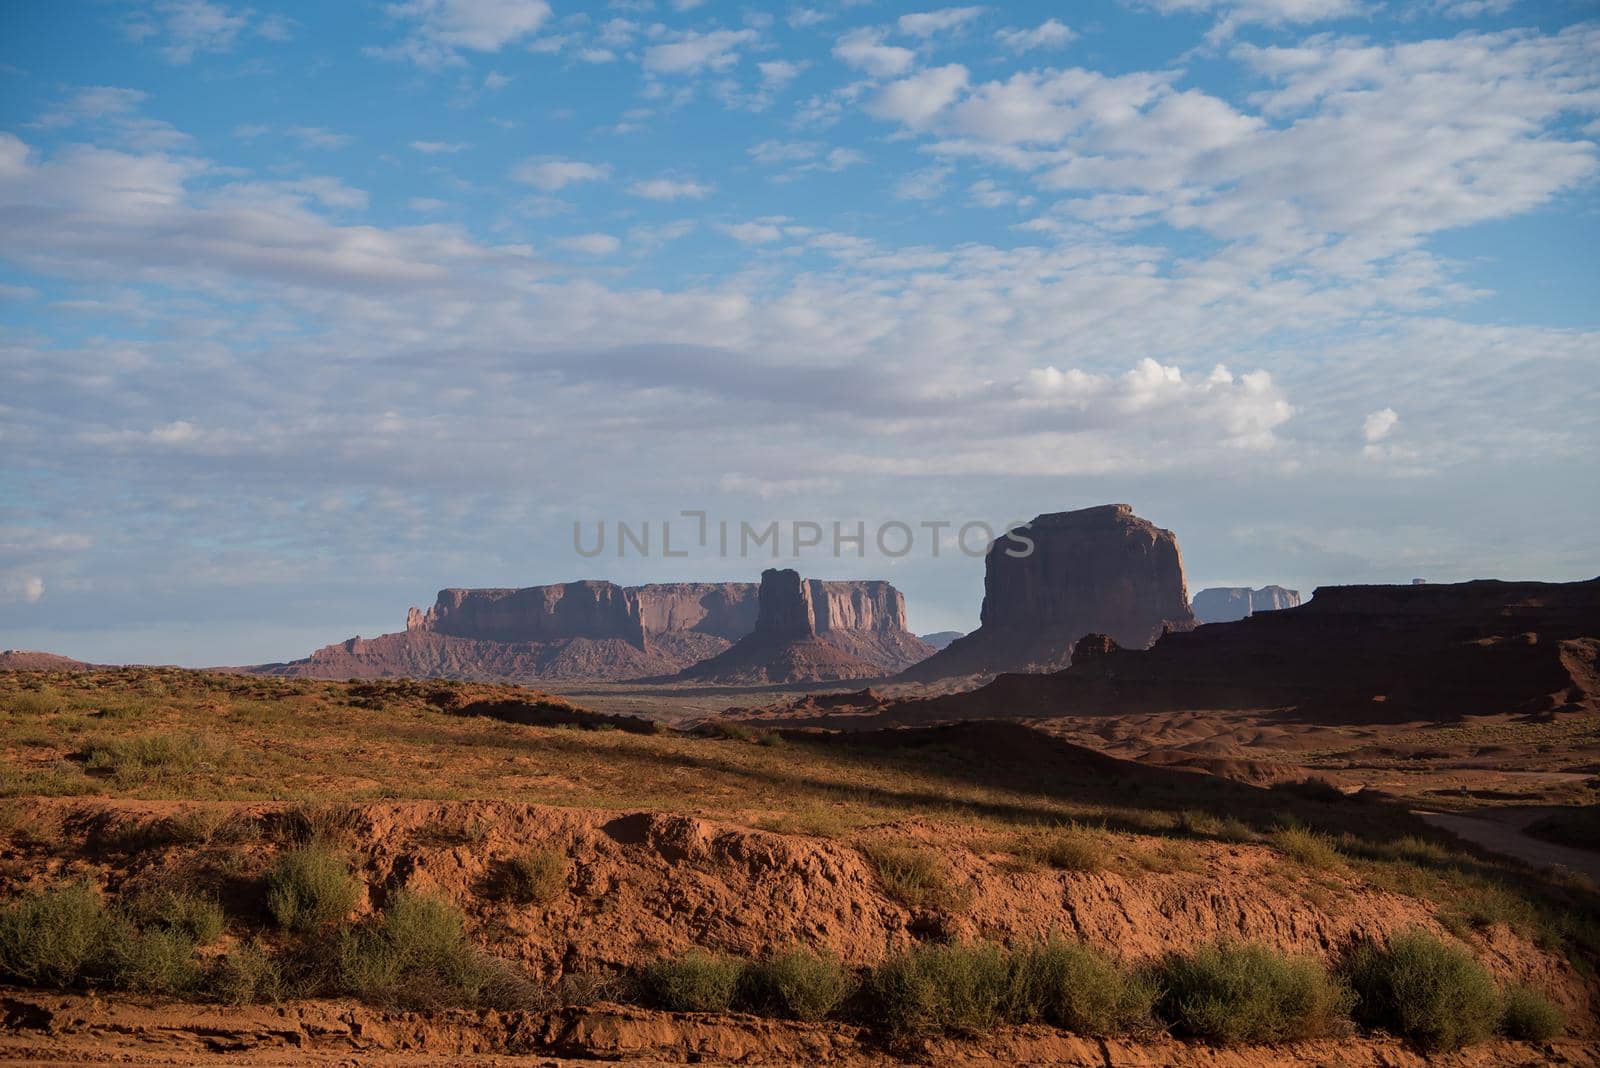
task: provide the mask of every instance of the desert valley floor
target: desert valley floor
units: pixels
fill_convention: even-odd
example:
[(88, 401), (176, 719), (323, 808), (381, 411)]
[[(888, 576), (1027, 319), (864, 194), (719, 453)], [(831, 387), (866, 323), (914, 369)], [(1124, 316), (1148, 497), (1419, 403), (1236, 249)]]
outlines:
[[(0, 1058), (29, 1063), (409, 1063), (413, 1061), (575, 1063), (921, 1063), (1137, 1065), (1401, 1064), (1586, 1064), (1600, 1057), (1600, 928), (1592, 846), (1600, 730), (1592, 713), (1498, 714), (1452, 720), (1323, 726), (1239, 711), (1026, 717), (907, 725), (851, 708), (896, 708), (882, 693), (847, 698), (841, 730), (820, 695), (770, 687), (734, 694), (668, 687), (586, 686), (561, 699), (519, 686), (412, 680), (327, 681), (133, 669), (2, 673), (0, 893), (15, 901), (81, 885), (150, 938), (196, 922), (172, 902), (202, 895), (217, 911), (180, 960), (146, 946), (112, 998), (103, 984), (5, 988)], [(813, 1021), (796, 1012), (675, 1011), (648, 979), (693, 946), (741, 961), (800, 945), (836, 961), (851, 984), (916, 946), (1081, 942), (1132, 968), (1216, 939), (1254, 943), (1332, 966), (1356, 944), (1412, 930), (1467, 948), (1503, 989), (1538, 989), (1560, 1010), (1566, 1034), (1532, 1044), (1495, 1038), (1445, 1053), (1346, 1024), (1291, 1043), (1197, 1041), (1155, 1021), (1093, 1035), (1010, 1019), (947, 1027), (893, 1026), (845, 1001)], [(344, 929), (368, 931), (409, 895), (450, 903), (465, 948), (517, 978), (459, 1001), (442, 979), (332, 986), (308, 962), (336, 928), (288, 924), (269, 898), (286, 856), (336, 856), (353, 883)]]

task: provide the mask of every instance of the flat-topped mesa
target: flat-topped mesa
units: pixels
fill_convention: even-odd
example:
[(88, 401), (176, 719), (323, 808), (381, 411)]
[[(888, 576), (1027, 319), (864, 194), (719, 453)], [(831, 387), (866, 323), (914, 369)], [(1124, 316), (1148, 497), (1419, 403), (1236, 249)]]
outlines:
[(888, 582), (805, 580), (793, 569), (769, 569), (763, 572), (759, 593), (759, 615), (751, 632), (722, 654), (687, 668), (679, 679), (731, 683), (775, 683), (881, 677), (928, 656), (933, 650), (905, 629), (904, 596)]
[(1135, 515), (1130, 505), (1112, 504), (1073, 511), (1040, 515), (1012, 536), (997, 538), (986, 555), (985, 589), (980, 628), (905, 673), (908, 680), (922, 681), (959, 676), (1059, 669), (1070, 662), (1073, 644), (1086, 633), (1106, 634), (1125, 647), (1145, 648), (1167, 631), (1194, 627), (1176, 536)]
[(645, 645), (645, 631), (637, 593), (609, 582), (592, 580), (515, 589), (441, 589), (433, 608), (419, 618), (415, 608), (408, 612), (407, 628), (455, 637), (506, 642), (539, 642), (578, 637), (623, 640), (642, 649)]
[[(404, 632), (328, 645), (303, 661), (257, 667), (263, 673), (333, 678), (401, 676), (476, 679), (621, 679), (663, 676), (716, 656), (755, 630), (763, 594), (756, 583), (683, 582), (624, 587), (605, 581), (591, 580), (513, 589), (444, 589), (429, 610), (410, 609)], [(813, 638), (822, 633), (838, 654), (875, 665), (870, 674), (890, 674), (928, 655), (932, 650), (904, 630), (904, 599), (888, 582), (808, 582), (795, 575), (767, 614), (778, 631)]]
[(1300, 606), (1300, 592), (1276, 585), (1269, 585), (1258, 589), (1246, 587), (1218, 587), (1201, 590), (1194, 596), (1193, 611), (1197, 620), (1203, 624), (1234, 621), (1248, 617), (1258, 612), (1281, 610)]
[(425, 613), (413, 608), (408, 612), (406, 629), (465, 638), (510, 642), (538, 642), (573, 638), (620, 639), (643, 648), (648, 640), (680, 632), (693, 632), (732, 641), (750, 631), (756, 618), (756, 585), (751, 583), (677, 583), (622, 587), (607, 581), (590, 580), (513, 589), (446, 589), (439, 592), (435, 605)]

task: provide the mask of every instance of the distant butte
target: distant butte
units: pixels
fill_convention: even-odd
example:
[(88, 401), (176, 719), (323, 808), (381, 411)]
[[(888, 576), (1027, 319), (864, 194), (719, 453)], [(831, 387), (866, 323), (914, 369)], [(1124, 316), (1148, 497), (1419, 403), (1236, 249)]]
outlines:
[(1076, 640), (1091, 632), (1109, 634), (1122, 644), (1143, 649), (1167, 631), (1194, 627), (1176, 535), (1135, 515), (1128, 504), (1112, 504), (1067, 512), (1039, 515), (1021, 532), (1034, 543), (1031, 553), (1016, 556), (1027, 547), (1003, 536), (992, 544), (985, 559), (985, 592), (979, 628), (904, 672), (902, 681), (925, 682), (961, 676), (1060, 669), (1068, 663)]
[(906, 629), (904, 597), (888, 582), (831, 582), (804, 579), (793, 569), (768, 569), (762, 573), (757, 621), (753, 631), (722, 654), (683, 670), (674, 680), (736, 684), (776, 684), (809, 681), (832, 681), (886, 676), (932, 653), (931, 647)]

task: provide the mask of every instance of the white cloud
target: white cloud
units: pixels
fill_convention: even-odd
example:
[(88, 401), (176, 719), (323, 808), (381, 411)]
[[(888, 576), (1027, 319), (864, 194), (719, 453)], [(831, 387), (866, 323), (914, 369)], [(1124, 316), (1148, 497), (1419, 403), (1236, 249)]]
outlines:
[(911, 49), (883, 44), (884, 32), (864, 27), (849, 33), (837, 40), (832, 55), (848, 65), (862, 70), (875, 77), (890, 77), (903, 73), (914, 64), (916, 56)]
[(759, 143), (746, 151), (758, 163), (769, 165), (807, 160), (815, 157), (820, 151), (822, 146), (816, 142), (789, 142), (773, 140), (768, 140)]
[(194, 424), (184, 420), (178, 420), (152, 429), (149, 433), (150, 440), (163, 445), (180, 445), (190, 443), (200, 437), (200, 431)]
[(935, 199), (944, 192), (946, 181), (952, 171), (947, 167), (935, 166), (908, 173), (897, 182), (894, 188), (894, 194), (898, 199), (923, 201)]
[(1060, 48), (1076, 38), (1074, 31), (1056, 19), (1052, 18), (1031, 29), (1005, 28), (996, 32), (995, 37), (1008, 50), (1019, 53), (1037, 49)]
[(718, 228), (737, 241), (744, 244), (765, 244), (780, 240), (783, 235), (782, 227), (775, 222), (754, 221), (736, 224), (719, 224)]
[(407, 200), (407, 205), (410, 210), (420, 213), (429, 214), (443, 211), (450, 207), (449, 203), (441, 199), (422, 197), (414, 197)]
[[(222, 5), (200, 0), (163, 0), (152, 7), (150, 14), (135, 14), (127, 25), (129, 34), (137, 40), (154, 37), (164, 38), (160, 51), (169, 62), (180, 65), (190, 63), (197, 53), (223, 53), (232, 49), (238, 37), (250, 24), (250, 12), (236, 13)], [(271, 37), (280, 25), (276, 22), (267, 22), (267, 36)]]
[(806, 68), (807, 63), (782, 60), (757, 63), (764, 87), (778, 88), (793, 80)]
[(694, 180), (684, 180), (662, 177), (654, 179), (635, 181), (628, 187), (628, 191), (635, 196), (653, 200), (703, 199), (713, 191), (713, 186)]
[(292, 126), (285, 129), (285, 133), (299, 141), (303, 147), (310, 149), (320, 149), (329, 150), (341, 148), (350, 143), (352, 138), (348, 135), (321, 127), (307, 126)]
[(451, 154), (458, 153), (471, 147), (468, 143), (421, 140), (414, 140), (410, 142), (410, 147), (417, 152), (430, 155), (439, 154)]
[(504, 47), (534, 34), (550, 17), (551, 9), (546, 0), (405, 0), (387, 7), (391, 15), (417, 23), (414, 32), (398, 46), (380, 52), (390, 57), (407, 59), (429, 68), (461, 62), (458, 51), (496, 52)]
[(643, 65), (646, 70), (656, 73), (679, 74), (691, 74), (706, 69), (719, 71), (728, 69), (739, 61), (738, 51), (740, 47), (754, 43), (759, 38), (755, 30), (718, 30), (706, 32), (686, 31), (677, 35), (673, 40), (649, 46), (644, 52)]
[(1365, 441), (1370, 444), (1381, 441), (1387, 437), (1399, 421), (1399, 415), (1391, 408), (1385, 408), (1372, 412), (1365, 417), (1362, 430)]
[(589, 233), (559, 239), (555, 242), (558, 246), (568, 251), (591, 255), (608, 255), (616, 252), (621, 246), (620, 240), (612, 235), (601, 233)]
[(558, 158), (533, 158), (519, 163), (511, 172), (512, 180), (535, 187), (547, 192), (554, 192), (576, 183), (608, 180), (611, 173), (610, 165)]
[(30, 603), (37, 603), (43, 598), (45, 587), (43, 577), (36, 575), (14, 573), (0, 576), (0, 599)]
[(1145, 4), (1165, 14), (1217, 12), (1220, 17), (1206, 37), (1213, 42), (1221, 42), (1232, 36), (1240, 26), (1250, 24), (1274, 26), (1310, 23), (1365, 15), (1369, 9), (1365, 0), (1142, 0)]
[(924, 38), (959, 27), (981, 16), (985, 9), (979, 6), (945, 8), (927, 12), (913, 13), (900, 16), (896, 23), (900, 32)]
[(1487, 14), (1501, 14), (1513, 7), (1517, 0), (1433, 0), (1428, 9), (1446, 17), (1466, 19), (1477, 18)]
[(41, 128), (69, 126), (82, 121), (96, 121), (133, 114), (147, 97), (145, 92), (135, 89), (104, 86), (93, 86), (79, 89), (64, 103), (43, 114), (31, 125)]
[(877, 117), (900, 122), (914, 129), (920, 129), (951, 104), (968, 84), (968, 71), (957, 63), (925, 70), (887, 85), (866, 105), (866, 110)]
[(1001, 186), (992, 179), (985, 178), (973, 183), (969, 188), (969, 193), (973, 202), (987, 208), (997, 208), (1009, 206), (1028, 207), (1034, 202), (1033, 196), (1023, 196)]

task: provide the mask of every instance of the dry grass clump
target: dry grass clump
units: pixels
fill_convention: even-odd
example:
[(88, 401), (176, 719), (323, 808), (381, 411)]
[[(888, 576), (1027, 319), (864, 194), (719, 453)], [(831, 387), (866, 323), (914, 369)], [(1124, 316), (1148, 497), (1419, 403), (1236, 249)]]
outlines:
[(66, 707), (66, 700), (58, 691), (47, 685), (41, 685), (35, 688), (23, 689), (10, 695), (6, 702), (6, 709), (16, 716), (45, 716), (61, 711)]
[(378, 919), (346, 931), (339, 942), (336, 987), (341, 992), (374, 1004), (412, 1009), (429, 1009), (443, 1006), (509, 1008), (529, 1000), (528, 984), (502, 963), (477, 949), (466, 935), (461, 913), (447, 901), (417, 891), (401, 890)]
[(962, 911), (970, 904), (970, 893), (955, 884), (948, 869), (937, 853), (928, 848), (885, 844), (873, 844), (863, 848), (863, 852), (875, 870), (887, 894), (902, 905), (949, 911)]
[(1307, 867), (1319, 870), (1329, 870), (1342, 865), (1342, 858), (1332, 837), (1296, 824), (1287, 824), (1274, 831), (1270, 838), (1271, 844), (1291, 859)]
[[(159, 916), (142, 927), (136, 914), (111, 910), (99, 892), (85, 882), (54, 886), (24, 894), (0, 914), (0, 975), (30, 985), (68, 988), (90, 983), (143, 993), (178, 995), (193, 991), (202, 976), (195, 955), (196, 939), (190, 930), (195, 910), (180, 896)], [(212, 939), (209, 921), (201, 923)]]
[(1524, 985), (1515, 985), (1508, 988), (1504, 993), (1499, 1029), (1502, 1034), (1517, 1040), (1536, 1042), (1544, 1042), (1559, 1036), (1565, 1029), (1564, 1013), (1544, 993)]
[(991, 1029), (1004, 1019), (1012, 991), (1012, 962), (1008, 953), (997, 945), (982, 943), (970, 945), (922, 945), (884, 961), (866, 976), (862, 991), (866, 1015), (873, 1025), (895, 1036), (937, 1033), (977, 1034)]
[(1105, 954), (1082, 943), (1053, 938), (1039, 946), (1016, 954), (1007, 1014), (1018, 1022), (1044, 1022), (1079, 1034), (1100, 1035), (1127, 1033), (1148, 1027), (1158, 990), (1149, 976), (1126, 968)]
[(105, 737), (88, 742), (81, 755), (85, 766), (89, 771), (103, 773), (121, 788), (131, 788), (167, 782), (200, 772), (226, 769), (233, 762), (234, 754), (231, 749), (204, 735), (192, 733), (153, 733), (129, 737)]
[(239, 1005), (261, 1003), (277, 1004), (287, 999), (293, 991), (277, 956), (258, 940), (236, 946), (214, 962), (206, 978), (206, 986), (211, 995), (226, 1004)]
[(1393, 936), (1385, 946), (1370, 941), (1357, 947), (1343, 969), (1357, 995), (1356, 1016), (1362, 1024), (1403, 1036), (1427, 1052), (1448, 1051), (1487, 1038), (1495, 1029), (1502, 1007), (1492, 975), (1464, 949), (1444, 942), (1420, 929), (1409, 929)]
[(663, 1009), (681, 1012), (724, 1012), (729, 1010), (739, 989), (746, 965), (741, 959), (706, 952), (700, 949), (691, 949), (677, 957), (658, 962), (645, 969), (641, 977), (642, 987), (648, 999)]
[(852, 977), (837, 956), (800, 947), (770, 953), (745, 967), (738, 1001), (753, 1011), (766, 1015), (806, 1020), (819, 1020), (831, 1013), (849, 993), (853, 985)]
[(500, 895), (515, 902), (526, 904), (549, 904), (565, 892), (572, 864), (564, 853), (549, 848), (533, 848), (508, 859), (502, 865), (498, 882)]
[(1099, 871), (1109, 866), (1111, 858), (1110, 850), (1104, 832), (1093, 830), (1074, 822), (1043, 833), (1031, 835), (1025, 839), (1021, 852), (1026, 858), (1059, 870), (1087, 873)]
[(1156, 968), (1156, 980), (1161, 990), (1156, 1010), (1178, 1033), (1223, 1043), (1283, 1041), (1333, 1034), (1344, 1020), (1353, 1000), (1348, 988), (1313, 959), (1288, 956), (1261, 945), (1217, 943), (1186, 954), (1169, 954)]
[(270, 913), (279, 926), (289, 930), (305, 932), (345, 919), (356, 905), (360, 888), (341, 857), (320, 843), (312, 843), (293, 850), (280, 857), (267, 875), (267, 905)]

